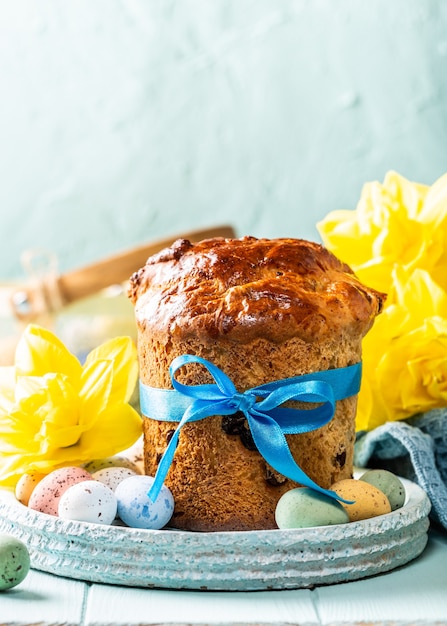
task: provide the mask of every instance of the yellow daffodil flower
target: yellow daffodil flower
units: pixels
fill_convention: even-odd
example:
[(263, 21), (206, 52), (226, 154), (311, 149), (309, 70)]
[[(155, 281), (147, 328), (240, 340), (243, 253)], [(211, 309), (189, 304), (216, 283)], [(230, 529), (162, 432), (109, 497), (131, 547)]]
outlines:
[(388, 294), (384, 309), (363, 341), (363, 378), (358, 400), (357, 430), (369, 430), (391, 420), (404, 419), (420, 412), (447, 405), (447, 174), (430, 187), (410, 182), (395, 172), (388, 172), (383, 184), (376, 182), (365, 184), (356, 211), (333, 211), (317, 225), (324, 244), (337, 256), (349, 265), (365, 284)]
[(364, 185), (356, 211), (345, 210), (333, 211), (316, 225), (325, 246), (354, 269), (359, 279), (369, 286), (386, 293), (392, 288), (391, 271), (396, 264), (410, 270), (417, 268), (426, 269), (447, 290), (447, 274), (444, 270), (447, 259), (447, 174), (441, 178), (431, 187), (413, 183), (393, 171), (386, 175), (383, 185), (374, 181)]
[(136, 348), (129, 337), (121, 337), (110, 340), (90, 352), (83, 366), (53, 333), (36, 325), (26, 327), (17, 347), (14, 367), (0, 367), (0, 485), (14, 485), (20, 475), (31, 470), (47, 473), (57, 468), (68, 465), (79, 465), (93, 459), (112, 455), (131, 446), (141, 435), (141, 419), (137, 411), (128, 404), (136, 384), (138, 375)]
[(415, 270), (410, 274), (399, 268), (393, 274), (393, 290), (390, 296), (390, 303), (385, 306), (383, 313), (377, 318), (373, 327), (363, 340), (363, 376), (357, 411), (357, 429), (368, 430), (390, 420), (403, 419), (438, 406), (447, 406), (447, 293), (436, 284), (425, 270)]

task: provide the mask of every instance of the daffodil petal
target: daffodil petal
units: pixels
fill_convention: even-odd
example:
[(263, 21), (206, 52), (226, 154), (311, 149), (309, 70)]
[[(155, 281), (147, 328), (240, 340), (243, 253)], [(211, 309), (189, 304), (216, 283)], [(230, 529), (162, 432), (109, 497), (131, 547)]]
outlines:
[(424, 205), (424, 202), (430, 190), (430, 186), (415, 183), (410, 181), (401, 175), (394, 171), (390, 171), (386, 173), (384, 180), (383, 188), (397, 210), (402, 206), (406, 207), (407, 214), (410, 220), (419, 218)]
[(51, 332), (39, 326), (33, 325), (28, 325), (18, 343), (16, 350), (15, 363), (17, 374), (32, 376), (42, 376), (49, 372), (64, 374), (71, 379), (74, 385), (79, 378), (82, 372), (82, 366), (76, 357), (72, 355), (60, 340)]
[(425, 223), (431, 224), (437, 230), (445, 221), (447, 214), (447, 174), (443, 174), (427, 191), (423, 207), (420, 213), (420, 220)]
[(113, 361), (113, 384), (111, 392), (113, 402), (128, 402), (135, 388), (138, 377), (138, 363), (136, 346), (130, 337), (119, 337), (110, 340), (90, 352), (86, 359), (84, 368), (88, 368), (96, 361), (108, 360)]
[(95, 451), (98, 454), (107, 456), (128, 448), (134, 444), (141, 435), (142, 431), (142, 421), (140, 415), (128, 404), (114, 405), (103, 414), (100, 417), (91, 428), (84, 433), (81, 438), (81, 442), (83, 449), (91, 454)]
[(9, 394), (13, 394), (13, 392), (16, 380), (16, 376), (15, 367), (11, 366), (2, 366), (0, 369), (0, 394), (8, 393)]
[(101, 361), (95, 360), (85, 365), (82, 376), (79, 396), (82, 402), (82, 415), (81, 420), (84, 424), (87, 421), (91, 423), (95, 422), (98, 415), (100, 415), (113, 400), (111, 394), (113, 382), (114, 367), (112, 360), (105, 360)]
[(34, 452), (38, 452), (38, 445), (28, 442), (26, 446), (24, 446), (24, 442), (29, 434), (28, 432), (9, 428), (2, 424), (0, 427), (0, 451), (2, 454), (9, 453), (11, 454), (20, 451), (25, 452), (31, 448)]
[(430, 275), (427, 271), (421, 269), (417, 269), (410, 273), (405, 271), (401, 268), (396, 268), (396, 272), (393, 276), (393, 282), (396, 295), (396, 303), (411, 313), (412, 327), (416, 327), (429, 317), (438, 316), (447, 318), (447, 293), (436, 283), (432, 279)]
[(444, 404), (446, 400), (447, 382), (445, 375), (447, 371), (447, 320), (433, 318), (425, 321), (421, 327), (401, 337), (389, 347), (377, 368), (377, 377), (380, 387), (380, 392), (388, 409), (388, 419), (392, 420), (405, 418), (419, 412)]

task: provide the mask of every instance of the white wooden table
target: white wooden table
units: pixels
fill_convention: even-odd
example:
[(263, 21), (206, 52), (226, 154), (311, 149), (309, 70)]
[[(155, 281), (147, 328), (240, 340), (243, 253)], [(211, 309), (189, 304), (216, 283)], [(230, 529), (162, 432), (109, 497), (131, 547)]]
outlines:
[(302, 626), (362, 624), (387, 625), (440, 624), (447, 625), (447, 532), (431, 528), (427, 547), (422, 555), (407, 565), (388, 573), (355, 582), (307, 589), (280, 591), (242, 592), (210, 592), (153, 590), (86, 583), (32, 570), (21, 584), (6, 592), (0, 592), (0, 626), (63, 626), (141, 626), (149, 624), (298, 624)]

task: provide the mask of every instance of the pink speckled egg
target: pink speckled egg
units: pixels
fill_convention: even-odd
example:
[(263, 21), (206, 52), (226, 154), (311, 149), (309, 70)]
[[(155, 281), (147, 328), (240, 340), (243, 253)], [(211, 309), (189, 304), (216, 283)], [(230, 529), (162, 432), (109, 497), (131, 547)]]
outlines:
[(65, 491), (71, 486), (83, 481), (92, 479), (91, 474), (84, 469), (77, 467), (71, 466), (58, 469), (51, 472), (36, 485), (30, 497), (28, 505), (31, 509), (54, 516), (58, 516), (58, 507), (60, 498)]

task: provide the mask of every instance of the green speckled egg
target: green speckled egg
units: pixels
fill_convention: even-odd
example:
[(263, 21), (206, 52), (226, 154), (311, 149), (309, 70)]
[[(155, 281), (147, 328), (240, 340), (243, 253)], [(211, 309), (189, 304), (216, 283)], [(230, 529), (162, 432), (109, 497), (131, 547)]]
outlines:
[(0, 536), (0, 591), (9, 589), (17, 585), (23, 581), (28, 573), (30, 568), (30, 558), (28, 550), (24, 543), (10, 535), (2, 534)]
[(390, 503), (392, 511), (399, 509), (405, 504), (405, 487), (400, 479), (390, 471), (381, 469), (373, 469), (365, 472), (360, 478), (360, 480), (368, 483), (380, 489), (387, 497)]
[(349, 520), (348, 514), (338, 502), (323, 494), (308, 488), (295, 488), (285, 493), (278, 502), (275, 513), (275, 517), (277, 525), (280, 529), (305, 528), (347, 523)]

